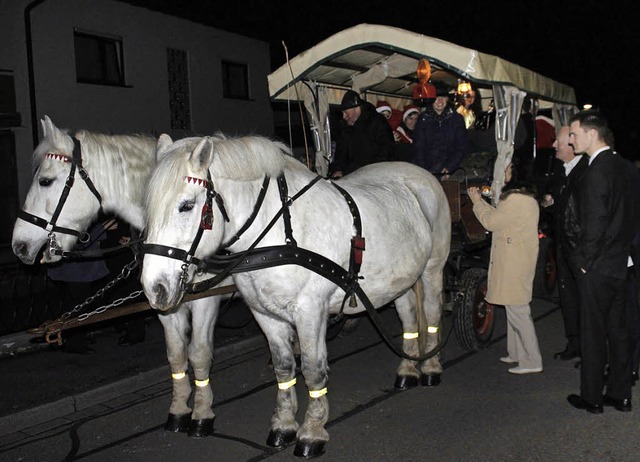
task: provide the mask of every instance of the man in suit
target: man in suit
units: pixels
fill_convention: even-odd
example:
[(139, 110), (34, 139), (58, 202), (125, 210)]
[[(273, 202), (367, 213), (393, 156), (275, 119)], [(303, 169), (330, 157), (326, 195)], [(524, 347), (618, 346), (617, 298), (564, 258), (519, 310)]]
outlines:
[(588, 157), (583, 155), (576, 156), (573, 147), (569, 142), (570, 126), (562, 126), (556, 136), (553, 146), (556, 158), (563, 163), (553, 173), (551, 183), (551, 194), (545, 195), (542, 205), (552, 214), (557, 266), (559, 279), (559, 294), (567, 344), (564, 350), (554, 354), (553, 359), (558, 360), (570, 360), (580, 356), (580, 311), (579, 294), (575, 276), (570, 267), (569, 256), (575, 243), (569, 238), (568, 234), (574, 234), (575, 230), (568, 229), (566, 218), (567, 205), (577, 183), (588, 166)]
[[(626, 286), (627, 268), (630, 258), (630, 247), (634, 232), (633, 221), (633, 203), (631, 179), (627, 162), (610, 148), (613, 138), (606, 119), (597, 111), (584, 111), (574, 115), (570, 120), (570, 141), (577, 153), (585, 153), (589, 158), (589, 164), (579, 183), (577, 191), (579, 226), (578, 240), (571, 259), (577, 277), (581, 304), (580, 318), (582, 343), (581, 348), (582, 359), (580, 395), (572, 394), (566, 398), (572, 406), (596, 414), (603, 412), (603, 405), (611, 406), (620, 411), (631, 411), (631, 342), (626, 303)], [(604, 395), (605, 369), (608, 362), (609, 374)]]

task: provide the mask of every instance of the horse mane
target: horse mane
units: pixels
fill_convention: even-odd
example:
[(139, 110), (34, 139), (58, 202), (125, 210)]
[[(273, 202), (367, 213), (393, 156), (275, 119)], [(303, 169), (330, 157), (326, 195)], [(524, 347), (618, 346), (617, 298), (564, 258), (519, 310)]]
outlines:
[[(78, 130), (74, 136), (79, 140), (81, 145), (83, 166), (86, 168), (99, 190), (106, 189), (113, 191), (128, 191), (129, 199), (137, 203), (141, 203), (144, 187), (156, 162), (155, 151), (157, 140), (153, 137), (142, 135), (109, 135), (91, 132), (86, 130)], [(44, 159), (44, 154), (48, 152), (71, 154), (73, 150), (73, 144), (69, 143), (65, 146), (56, 146), (54, 141), (49, 138), (44, 138), (34, 152), (33, 157), (34, 169), (37, 169)]]
[[(261, 179), (265, 176), (277, 177), (287, 166), (299, 164), (302, 169), (306, 168), (290, 155), (290, 149), (284, 144), (262, 136), (254, 135), (231, 138), (221, 133), (217, 133), (210, 138), (213, 144), (213, 158), (210, 170), (214, 178), (221, 178), (237, 181), (252, 181)], [(155, 226), (156, 220), (163, 225), (169, 218), (169, 209), (166, 205), (174, 202), (179, 193), (183, 178), (190, 174), (187, 158), (203, 137), (180, 139), (172, 144), (157, 165), (150, 181), (154, 187), (148, 190), (146, 201), (148, 213), (149, 226)], [(206, 172), (198, 172), (205, 180)]]
[(214, 144), (214, 154), (211, 169), (215, 176), (227, 179), (242, 181), (252, 181), (266, 176), (277, 177), (283, 170), (287, 162), (287, 157), (291, 157), (291, 151), (285, 144), (257, 135), (246, 136), (231, 138), (221, 133), (216, 133), (211, 139)]

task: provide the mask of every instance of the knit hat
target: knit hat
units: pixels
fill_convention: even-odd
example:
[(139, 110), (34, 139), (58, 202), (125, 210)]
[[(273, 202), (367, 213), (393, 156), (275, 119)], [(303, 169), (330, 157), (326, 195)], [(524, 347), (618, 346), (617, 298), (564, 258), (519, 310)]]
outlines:
[(435, 83), (436, 91), (436, 97), (449, 97), (449, 93), (450, 89), (443, 83), (441, 82), (437, 82)]
[(419, 113), (419, 111), (417, 107), (413, 104), (409, 104), (404, 107), (403, 115), (403, 119), (402, 117), (403, 123), (411, 114), (415, 113)]
[(386, 111), (392, 112), (392, 109), (389, 103), (383, 100), (381, 100), (377, 102), (376, 107), (376, 111), (379, 113)]
[(340, 107), (341, 110), (345, 110), (357, 107), (364, 103), (359, 94), (352, 90), (348, 90), (343, 97)]

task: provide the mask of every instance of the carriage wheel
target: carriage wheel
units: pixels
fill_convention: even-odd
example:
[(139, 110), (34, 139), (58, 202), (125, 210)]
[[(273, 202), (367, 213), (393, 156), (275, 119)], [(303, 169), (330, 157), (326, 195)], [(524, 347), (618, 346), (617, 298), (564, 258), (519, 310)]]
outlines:
[(463, 273), (462, 278), (463, 293), (456, 310), (454, 329), (459, 343), (464, 348), (469, 351), (474, 351), (483, 348), (490, 340), (493, 332), (495, 319), (495, 306), (485, 301), (487, 290), (487, 270), (483, 268), (470, 268)]
[(556, 289), (558, 276), (557, 267), (557, 261), (555, 247), (553, 240), (547, 237), (539, 238), (539, 253), (533, 287), (533, 295), (537, 298), (549, 299), (554, 297)]

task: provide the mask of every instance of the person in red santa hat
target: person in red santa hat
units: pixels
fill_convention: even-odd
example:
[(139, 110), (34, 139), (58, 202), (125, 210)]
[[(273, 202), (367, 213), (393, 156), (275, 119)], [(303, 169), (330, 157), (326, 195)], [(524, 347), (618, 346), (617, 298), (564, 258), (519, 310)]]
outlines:
[(395, 130), (402, 121), (402, 112), (396, 109), (393, 109), (388, 102), (383, 100), (379, 100), (376, 105), (376, 111), (384, 116), (387, 120), (392, 129)]
[(409, 104), (404, 107), (402, 115), (402, 121), (394, 131), (393, 133), (396, 144), (396, 148), (397, 158), (402, 161), (411, 162), (413, 155), (412, 142), (413, 132), (417, 123), (420, 110), (413, 104)]

